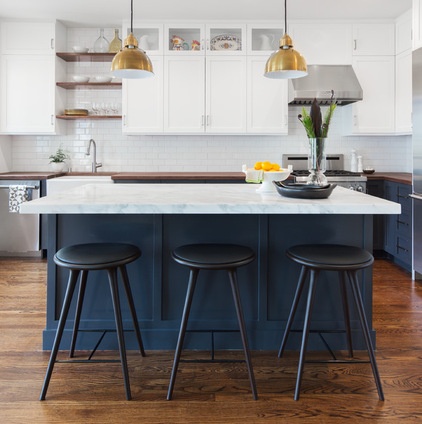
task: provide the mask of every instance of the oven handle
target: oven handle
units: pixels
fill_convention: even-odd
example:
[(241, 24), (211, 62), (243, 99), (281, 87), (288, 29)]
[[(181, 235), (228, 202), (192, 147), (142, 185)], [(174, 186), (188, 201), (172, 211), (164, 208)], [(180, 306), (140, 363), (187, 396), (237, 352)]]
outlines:
[[(39, 186), (33, 185), (27, 185), (29, 186), (23, 185), (28, 189), (38, 190), (39, 188)], [(0, 185), (0, 189), (8, 189), (12, 186), (10, 185)]]

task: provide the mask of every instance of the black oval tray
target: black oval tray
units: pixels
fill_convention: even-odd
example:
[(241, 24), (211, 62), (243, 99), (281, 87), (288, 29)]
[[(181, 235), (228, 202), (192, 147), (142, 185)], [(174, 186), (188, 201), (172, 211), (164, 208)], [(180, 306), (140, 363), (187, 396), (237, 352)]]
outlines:
[(285, 197), (297, 198), (308, 199), (321, 199), (328, 198), (331, 194), (333, 190), (336, 186), (336, 184), (328, 184), (323, 186), (311, 185), (300, 183), (284, 183), (281, 181), (273, 181), (273, 185), (274, 184), (279, 194)]

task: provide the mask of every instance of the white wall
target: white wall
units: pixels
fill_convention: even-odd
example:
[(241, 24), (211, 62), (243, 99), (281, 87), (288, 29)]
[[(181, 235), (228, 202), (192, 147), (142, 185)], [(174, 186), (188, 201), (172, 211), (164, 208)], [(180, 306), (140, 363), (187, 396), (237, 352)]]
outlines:
[(12, 170), (13, 169), (12, 164), (12, 138), (8, 136), (0, 136), (0, 173), (3, 172), (8, 172)]

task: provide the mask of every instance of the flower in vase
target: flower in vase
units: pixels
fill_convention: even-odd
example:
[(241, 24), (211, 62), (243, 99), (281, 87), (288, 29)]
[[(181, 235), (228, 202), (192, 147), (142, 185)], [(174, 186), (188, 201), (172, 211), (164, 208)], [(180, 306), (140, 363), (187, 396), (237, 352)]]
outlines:
[(329, 106), (325, 114), (324, 119), (322, 119), (321, 109), (318, 104), (316, 99), (313, 100), (309, 114), (303, 106), (302, 113), (298, 115), (298, 118), (302, 123), (306, 131), (308, 138), (325, 138), (327, 137), (330, 124), (332, 116), (337, 105), (334, 96), (334, 92), (332, 89), (331, 94), (331, 101)]

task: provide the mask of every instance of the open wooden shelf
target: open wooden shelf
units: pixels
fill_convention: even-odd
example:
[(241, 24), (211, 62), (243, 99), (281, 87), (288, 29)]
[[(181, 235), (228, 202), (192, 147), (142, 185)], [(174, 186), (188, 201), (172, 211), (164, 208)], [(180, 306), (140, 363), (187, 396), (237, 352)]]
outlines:
[(97, 120), (116, 119), (120, 119), (123, 117), (120, 115), (89, 115), (85, 116), (67, 115), (57, 115), (56, 117), (57, 119), (70, 120)]
[(112, 82), (104, 83), (88, 82), (84, 83), (70, 82), (57, 82), (56, 85), (63, 88), (68, 89), (121, 89), (123, 83), (119, 82)]
[(68, 62), (111, 62), (116, 54), (117, 53), (85, 53), (63, 52), (57, 52), (56, 55), (62, 59)]

